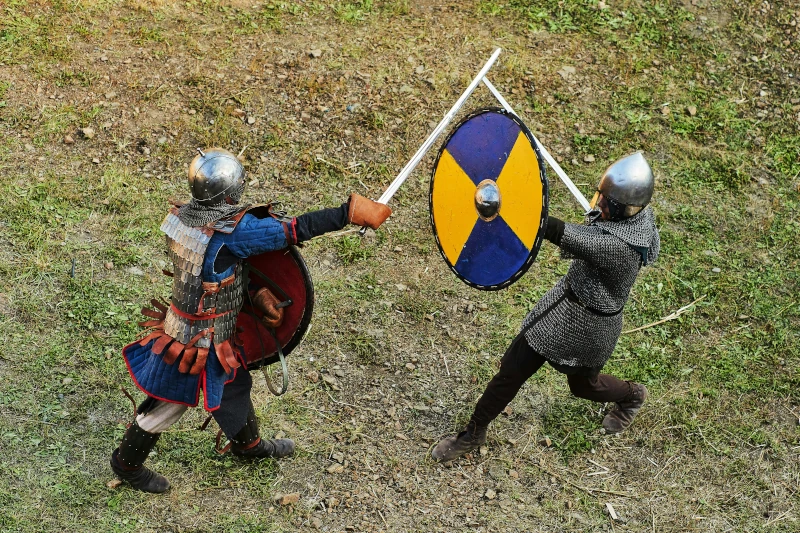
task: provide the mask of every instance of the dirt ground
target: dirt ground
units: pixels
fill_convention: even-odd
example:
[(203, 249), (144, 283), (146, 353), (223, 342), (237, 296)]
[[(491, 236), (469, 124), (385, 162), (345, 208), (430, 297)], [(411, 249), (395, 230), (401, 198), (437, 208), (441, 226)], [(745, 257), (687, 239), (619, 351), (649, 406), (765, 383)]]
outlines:
[[(0, 167), (7, 208), (0, 208), (0, 327), (7, 344), (0, 358), (0, 528), (4, 531), (526, 531), (794, 531), (798, 516), (798, 257), (796, 249), (800, 113), (797, 3), (737, 2), (538, 2), (359, 1), (348, 3), (156, 1), (11, 2), (0, 8), (0, 81)], [(131, 405), (118, 388), (134, 389), (118, 350), (135, 337), (138, 308), (152, 296), (168, 294), (160, 223), (170, 198), (186, 198), (185, 171), (196, 147), (216, 146), (244, 152), (250, 203), (276, 202), (292, 214), (338, 205), (353, 191), (377, 199), (496, 47), (504, 50), (489, 77), (588, 197), (605, 165), (633, 150), (645, 149), (660, 183), (654, 200), (664, 241), (662, 262), (642, 273), (626, 311), (625, 330), (649, 324), (706, 295), (680, 319), (623, 336), (608, 371), (647, 383), (652, 395), (630, 432), (606, 436), (600, 426), (605, 406), (570, 397), (565, 379), (550, 368), (538, 373), (491, 428), (487, 446), (450, 465), (431, 461), (431, 446), (463, 424), (528, 309), (567, 269), (548, 243), (527, 275), (510, 289), (488, 294), (459, 283), (442, 260), (430, 230), (427, 200), (433, 153), (429, 154), (390, 204), (395, 212), (383, 228), (362, 238), (349, 231), (316, 239), (303, 248), (318, 293), (312, 329), (290, 358), (291, 391), (275, 399), (255, 372), (254, 399), (265, 436), (284, 435), (297, 441), (298, 453), (290, 459), (250, 464), (213, 452), (215, 426), (199, 432), (205, 414), (197, 408), (163, 436), (149, 465), (169, 478), (173, 488), (161, 497), (112, 486), (107, 459), (130, 419)], [(551, 213), (570, 222), (581, 222), (580, 208), (551, 172)], [(461, 114), (496, 102), (480, 87)], [(283, 505), (281, 497), (298, 493), (297, 502)]]

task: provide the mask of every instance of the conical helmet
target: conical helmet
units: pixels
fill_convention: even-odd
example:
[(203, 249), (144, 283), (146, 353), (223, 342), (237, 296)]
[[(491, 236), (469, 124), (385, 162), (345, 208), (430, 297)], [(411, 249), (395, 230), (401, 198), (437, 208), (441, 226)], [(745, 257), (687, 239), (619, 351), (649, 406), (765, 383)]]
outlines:
[(600, 194), (606, 199), (611, 220), (621, 220), (633, 216), (650, 203), (654, 190), (654, 177), (650, 166), (641, 152), (637, 152), (620, 159), (608, 167), (600, 179), (595, 197), (592, 202), (593, 208)]
[(238, 202), (244, 189), (244, 167), (233, 153), (221, 148), (210, 148), (204, 152), (198, 149), (199, 154), (192, 160), (188, 170), (188, 180), (192, 196), (200, 205), (210, 206), (217, 205), (225, 201), (225, 197), (230, 197), (234, 202)]

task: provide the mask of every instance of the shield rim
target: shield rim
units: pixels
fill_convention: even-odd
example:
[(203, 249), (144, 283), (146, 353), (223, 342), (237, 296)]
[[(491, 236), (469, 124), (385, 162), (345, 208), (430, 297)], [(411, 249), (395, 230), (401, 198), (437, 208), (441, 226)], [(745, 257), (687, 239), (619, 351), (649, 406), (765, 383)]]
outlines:
[[(450, 132), (440, 148), (432, 168), (429, 192), (429, 217), (433, 234), (440, 254), (451, 271), (463, 282), (476, 289), (486, 291), (495, 291), (503, 289), (518, 281), (530, 268), (538, 254), (547, 227), (549, 211), (549, 187), (543, 159), (538, 145), (529, 129), (518, 116), (500, 107), (485, 107), (476, 110), (464, 117)], [(502, 114), (518, 124), (533, 148), (539, 165), (542, 188), (542, 211), (539, 228), (536, 238), (528, 256), (525, 261), (511, 277), (500, 283), (492, 285), (482, 285), (469, 280), (457, 271), (445, 254), (440, 242), (436, 225), (433, 214), (433, 193), (435, 182), (435, 176), (441, 156), (456, 132), (468, 121), (480, 115), (492, 112), (490, 113)]]
[[(309, 270), (306, 263), (299, 250), (296, 246), (291, 245), (286, 247), (303, 275), (306, 294), (306, 304), (304, 313), (295, 332), (292, 336), (281, 349), (285, 358), (301, 343), (308, 331), (310, 326), (314, 308), (315, 300), (313, 281)], [(249, 370), (254, 370), (274, 364), (280, 361), (277, 350), (269, 354), (264, 358), (260, 358), (254, 361), (247, 362), (245, 357), (246, 365)], [(246, 290), (247, 284), (244, 285)]]

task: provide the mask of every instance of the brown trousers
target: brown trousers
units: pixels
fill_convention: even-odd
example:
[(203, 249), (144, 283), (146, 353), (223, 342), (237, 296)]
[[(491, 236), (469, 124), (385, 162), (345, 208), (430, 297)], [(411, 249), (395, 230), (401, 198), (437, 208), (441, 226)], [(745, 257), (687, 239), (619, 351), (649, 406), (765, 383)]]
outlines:
[[(516, 395), (524, 383), (548, 360), (531, 348), (521, 333), (514, 339), (501, 360), (501, 368), (489, 383), (484, 393), (477, 403), (471, 419), (477, 426), (486, 426), (500, 414)], [(550, 363), (556, 370), (567, 375), (568, 384), (573, 395), (582, 398), (598, 402), (617, 402), (625, 400), (632, 392), (631, 383), (609, 375), (600, 373), (601, 368), (572, 367)]]

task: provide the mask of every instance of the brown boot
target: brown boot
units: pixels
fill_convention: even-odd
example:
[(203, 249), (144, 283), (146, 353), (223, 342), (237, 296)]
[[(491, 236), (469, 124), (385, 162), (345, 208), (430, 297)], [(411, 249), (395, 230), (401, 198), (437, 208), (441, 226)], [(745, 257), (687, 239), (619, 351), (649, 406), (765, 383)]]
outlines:
[(486, 442), (487, 436), (488, 426), (478, 426), (475, 422), (470, 421), (464, 431), (441, 440), (434, 448), (432, 452), (432, 456), (437, 462), (444, 462), (451, 461), (479, 447)]
[(622, 432), (630, 426), (637, 413), (642, 406), (648, 394), (646, 387), (640, 384), (629, 382), (631, 386), (631, 392), (626, 399), (617, 403), (617, 408), (609, 412), (605, 417), (602, 424), (607, 433), (613, 434)]

